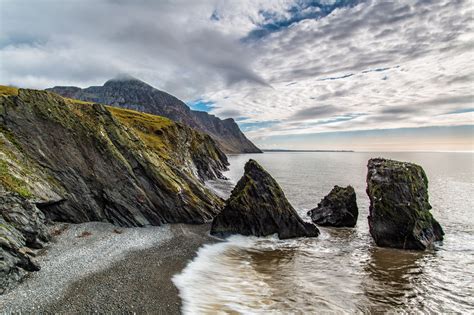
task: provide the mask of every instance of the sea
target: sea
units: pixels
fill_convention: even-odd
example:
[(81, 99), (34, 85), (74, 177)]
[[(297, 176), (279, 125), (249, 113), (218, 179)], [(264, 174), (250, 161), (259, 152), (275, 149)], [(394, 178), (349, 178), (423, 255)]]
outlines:
[[(412, 152), (268, 152), (263, 154), (229, 155), (230, 169), (226, 175), (230, 181), (209, 183), (224, 197), (229, 195), (232, 188), (242, 175), (244, 164), (250, 159), (255, 159), (278, 181), (288, 199), (303, 219), (311, 221), (306, 212), (314, 207), (335, 185), (344, 186), (351, 185), (356, 189), (359, 216), (356, 228), (319, 228), (322, 234), (316, 238), (301, 238), (280, 241), (275, 235), (262, 238), (235, 235), (222, 242), (203, 246), (182, 272), (173, 278), (182, 300), (184, 314), (316, 314), (399, 313), (420, 314), (447, 313), (474, 314), (474, 153)], [(369, 201), (365, 191), (368, 159), (379, 157), (417, 163), (423, 167), (429, 179), (429, 193), (432, 213), (444, 228), (445, 240), (433, 249), (425, 251), (409, 251), (377, 247), (370, 235), (367, 221)]]

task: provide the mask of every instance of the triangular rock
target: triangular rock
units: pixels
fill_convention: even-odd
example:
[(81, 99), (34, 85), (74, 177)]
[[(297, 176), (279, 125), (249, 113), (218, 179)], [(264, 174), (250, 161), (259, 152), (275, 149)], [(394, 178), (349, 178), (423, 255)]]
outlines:
[(233, 234), (264, 236), (277, 233), (280, 239), (285, 239), (299, 237), (314, 237), (319, 235), (319, 231), (315, 225), (303, 221), (288, 201), (278, 184), (255, 160), (249, 160), (245, 166), (245, 172), (243, 176), (236, 185), (222, 212), (215, 217), (212, 224), (211, 234), (222, 236), (227, 236)]

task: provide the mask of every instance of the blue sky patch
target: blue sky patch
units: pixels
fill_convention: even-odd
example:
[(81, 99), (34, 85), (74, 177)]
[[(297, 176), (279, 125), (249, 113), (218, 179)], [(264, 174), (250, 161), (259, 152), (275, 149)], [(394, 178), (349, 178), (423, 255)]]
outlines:
[(446, 113), (446, 115), (453, 114), (458, 114), (465, 113), (474, 112), (474, 108), (467, 108), (463, 109), (460, 109), (452, 111)]
[(202, 100), (203, 99), (198, 99), (198, 100), (187, 102), (187, 105), (193, 110), (200, 111), (209, 112), (214, 108), (215, 104), (214, 102)]
[(355, 114), (351, 115), (333, 118), (321, 121), (314, 123), (314, 125), (322, 125), (334, 123), (338, 122), (349, 121), (354, 119), (358, 117), (366, 115), (367, 114)]
[(215, 21), (219, 21), (220, 19), (220, 18), (218, 14), (217, 10), (214, 10), (210, 18), (210, 20)]
[(264, 22), (258, 25), (256, 29), (252, 30), (243, 40), (244, 41), (259, 39), (272, 33), (277, 32), (303, 20), (310, 19), (319, 19), (328, 15), (338, 8), (345, 7), (353, 7), (361, 1), (359, 0), (336, 0), (331, 3), (329, 1), (313, 0), (296, 0), (292, 6), (287, 11), (289, 18), (283, 18), (275, 12), (267, 11), (260, 11), (259, 14), (264, 18)]
[(354, 75), (353, 73), (349, 74), (348, 74), (336, 77), (330, 77), (317, 80), (319, 81), (336, 80), (340, 79), (344, 79), (350, 77)]

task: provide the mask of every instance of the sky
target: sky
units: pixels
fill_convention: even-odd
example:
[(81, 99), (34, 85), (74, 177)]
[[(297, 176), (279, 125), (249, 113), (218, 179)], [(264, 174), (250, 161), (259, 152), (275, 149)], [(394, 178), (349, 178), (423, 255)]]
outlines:
[(179, 0), (167, 1), (145, 0), (0, 0), (0, 84), (41, 89), (58, 85), (90, 86), (99, 85), (120, 74), (127, 73), (176, 96), (197, 110), (203, 110), (222, 118), (233, 117), (248, 137), (262, 148), (358, 150), (373, 151), (474, 151), (474, 59), (473, 0), (404, 1), (312, 0)]

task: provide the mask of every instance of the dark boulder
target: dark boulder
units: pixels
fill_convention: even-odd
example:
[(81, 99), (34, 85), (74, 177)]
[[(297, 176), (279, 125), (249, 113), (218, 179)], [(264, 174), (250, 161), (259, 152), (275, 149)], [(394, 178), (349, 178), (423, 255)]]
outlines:
[(299, 237), (314, 237), (319, 235), (319, 231), (315, 225), (305, 222), (300, 218), (295, 210), (287, 200), (282, 190), (274, 179), (254, 160), (250, 160), (246, 163), (244, 176), (239, 180), (230, 197), (226, 202), (225, 206), (221, 213), (214, 218), (211, 229), (211, 234), (223, 237), (233, 234), (264, 236), (277, 233), (280, 239), (285, 239)]
[(378, 246), (408, 249), (423, 250), (432, 246), (433, 242), (442, 240), (444, 233), (439, 223), (435, 220), (430, 212), (431, 206), (428, 199), (428, 180), (424, 171), (419, 165), (379, 158), (369, 160), (368, 164), (367, 185), (367, 193), (370, 199), (370, 213), (368, 217), (370, 232)]
[(358, 209), (356, 201), (356, 195), (353, 186), (347, 186), (346, 188), (340, 187), (336, 185), (327, 196), (324, 197), (315, 209), (308, 211), (308, 214), (314, 223), (322, 226), (343, 227), (353, 227), (356, 225), (358, 216)]

